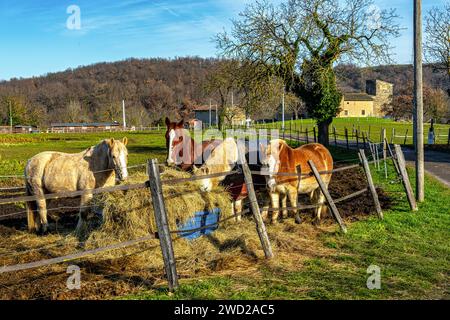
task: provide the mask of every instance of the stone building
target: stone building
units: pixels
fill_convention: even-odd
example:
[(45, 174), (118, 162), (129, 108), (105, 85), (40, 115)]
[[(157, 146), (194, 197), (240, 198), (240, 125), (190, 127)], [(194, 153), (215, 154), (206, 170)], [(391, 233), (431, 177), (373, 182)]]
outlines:
[(382, 117), (385, 115), (381, 111), (382, 106), (387, 103), (388, 104), (392, 102), (393, 92), (393, 84), (391, 83), (379, 80), (366, 80), (366, 93), (372, 96), (374, 101), (374, 105), (373, 114), (378, 117)]
[(393, 84), (379, 80), (366, 80), (366, 92), (356, 93), (344, 93), (341, 105), (341, 111), (337, 117), (382, 117), (385, 115), (380, 111), (383, 105), (392, 101), (393, 89)]

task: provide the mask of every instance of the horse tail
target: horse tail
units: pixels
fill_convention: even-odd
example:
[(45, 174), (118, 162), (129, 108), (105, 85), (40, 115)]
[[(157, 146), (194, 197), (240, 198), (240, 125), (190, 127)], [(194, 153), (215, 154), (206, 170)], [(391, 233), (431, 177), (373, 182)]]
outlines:
[[(37, 205), (35, 201), (27, 201), (26, 204), (27, 218), (28, 230), (31, 232), (36, 231), (37, 229), (36, 219)], [(28, 196), (32, 196), (33, 194), (32, 186), (31, 185), (27, 178), (26, 179), (26, 195)]]

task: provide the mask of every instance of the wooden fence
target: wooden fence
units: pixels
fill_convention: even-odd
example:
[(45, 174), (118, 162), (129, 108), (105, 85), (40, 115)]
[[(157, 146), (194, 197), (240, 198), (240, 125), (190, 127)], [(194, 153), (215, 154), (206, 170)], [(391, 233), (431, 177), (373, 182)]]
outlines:
[[(330, 143), (348, 145), (350, 146), (355, 143), (359, 145), (363, 144), (365, 140), (369, 140), (373, 141), (382, 142), (385, 136), (391, 144), (409, 145), (413, 145), (413, 134), (410, 129), (400, 130), (393, 128), (389, 130), (381, 126), (378, 133), (374, 131), (371, 125), (362, 130), (359, 125), (355, 125), (350, 128), (345, 127), (340, 131), (334, 126), (329, 127), (329, 135)], [(287, 121), (283, 129), (281, 122), (276, 122), (254, 123), (251, 128), (262, 129), (276, 129), (280, 131), (282, 136), (289, 137), (297, 137), (299, 141), (303, 141), (307, 143), (312, 142), (317, 142), (317, 127), (300, 124), (295, 122)], [(450, 146), (450, 129), (435, 128), (433, 144), (445, 144)], [(246, 126), (231, 126), (228, 128), (240, 129), (244, 129)], [(426, 138), (424, 143), (428, 143), (428, 138)]]
[[(269, 173), (265, 171), (251, 171), (245, 159), (244, 152), (239, 149), (239, 159), (243, 170), (225, 172), (216, 174), (177, 179), (161, 180), (160, 167), (157, 160), (149, 160), (147, 164), (148, 179), (145, 183), (130, 185), (124, 185), (90, 190), (49, 194), (42, 196), (20, 196), (0, 199), (0, 205), (47, 199), (55, 199), (75, 197), (88, 193), (95, 194), (148, 188), (155, 217), (157, 233), (140, 238), (85, 251), (78, 252), (64, 256), (21, 264), (4, 266), (0, 267), (0, 273), (14, 272), (57, 264), (80, 259), (96, 254), (132, 246), (158, 237), (160, 243), (168, 285), (171, 291), (176, 290), (179, 284), (172, 236), (174, 234), (185, 234), (218, 225), (229, 219), (251, 212), (253, 216), (255, 225), (266, 259), (275, 257), (261, 213), (253, 184), (252, 175), (267, 175), (271, 174), (283, 176), (292, 176), (300, 179), (313, 176), (316, 180), (325, 198), (333, 217), (339, 226), (342, 232), (346, 233), (347, 229), (336, 204), (359, 196), (369, 191), (374, 203), (378, 217), (383, 220), (383, 215), (369, 166), (374, 163), (375, 168), (379, 168), (379, 158), (372, 153), (373, 160), (368, 162), (364, 149), (359, 149), (359, 164), (354, 164), (328, 171), (318, 171), (315, 164), (312, 160), (308, 161), (312, 173), (305, 174), (300, 172), (299, 167), (295, 173), (289, 172)], [(162, 190), (163, 184), (174, 184), (220, 176), (225, 176), (232, 173), (243, 174), (245, 183), (248, 190), (250, 209), (245, 210), (211, 225), (189, 230), (178, 231), (169, 229), (165, 199)], [(367, 187), (338, 199), (333, 199), (322, 179), (321, 175), (339, 172), (354, 169), (362, 166), (367, 182)], [(394, 155), (389, 145), (388, 149), (390, 156), (383, 156), (385, 163), (389, 158), (394, 162), (396, 171), (404, 186), (412, 211), (417, 209), (403, 159), (403, 155), (400, 147), (396, 145)], [(275, 210), (300, 210), (316, 208), (321, 204), (316, 205), (300, 205), (296, 207), (279, 208)], [(378, 154), (383, 150), (374, 150)]]

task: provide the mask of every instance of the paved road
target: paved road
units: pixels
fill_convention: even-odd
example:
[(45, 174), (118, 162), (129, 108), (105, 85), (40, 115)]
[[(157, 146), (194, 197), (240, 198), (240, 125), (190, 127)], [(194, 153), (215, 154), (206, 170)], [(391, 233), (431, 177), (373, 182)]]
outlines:
[[(427, 150), (425, 153), (425, 170), (450, 188), (450, 154), (441, 152)], [(405, 159), (407, 163), (413, 165), (416, 158), (414, 150), (409, 148), (402, 148), (404, 153)]]
[[(425, 150), (425, 168), (426, 172), (430, 174), (439, 180), (443, 183), (450, 188), (450, 154), (442, 152), (432, 151)], [(415, 158), (415, 154), (414, 150), (410, 148), (402, 147), (403, 152), (408, 165), (414, 165)], [(337, 140), (337, 146), (346, 148), (346, 140)], [(349, 140), (349, 149), (357, 149), (357, 143)], [(297, 140), (297, 138), (294, 134), (291, 138), (291, 140)], [(334, 145), (334, 140), (330, 139), (330, 145)], [(363, 147), (363, 143), (359, 143), (359, 148)], [(289, 140), (289, 135), (285, 137)], [(300, 140), (304, 141), (301, 136)]]

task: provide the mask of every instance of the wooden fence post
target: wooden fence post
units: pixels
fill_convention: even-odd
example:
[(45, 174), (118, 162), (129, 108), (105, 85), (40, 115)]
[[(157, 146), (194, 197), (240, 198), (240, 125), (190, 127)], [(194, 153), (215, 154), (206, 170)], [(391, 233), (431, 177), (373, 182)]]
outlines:
[(385, 175), (385, 179), (387, 179), (387, 162), (386, 164), (387, 158), (387, 140), (386, 129), (384, 128), (382, 129), (382, 133), (383, 153), (384, 169)]
[(377, 171), (381, 170), (380, 169), (380, 165), (379, 152), (378, 144), (374, 144), (375, 150), (375, 154), (377, 167)]
[(365, 134), (366, 133), (362, 132), (363, 146), (364, 149), (368, 148), (366, 146), (366, 139)]
[(380, 219), (383, 219), (383, 214), (380, 203), (379, 202), (378, 195), (375, 188), (367, 159), (365, 155), (365, 151), (362, 149), (360, 149), (359, 152), (361, 163), (363, 167), (368, 183), (370, 192), (371, 192), (374, 202), (377, 214)]
[(317, 140), (316, 131), (316, 127), (314, 125), (313, 129), (314, 141), (316, 144)]
[(348, 130), (345, 126), (345, 132), (346, 146), (347, 150), (349, 150), (349, 146), (348, 135)]
[(158, 162), (156, 159), (148, 160), (147, 168), (149, 177), (149, 182), (148, 182), (152, 198), (152, 202), (154, 210), (154, 215), (163, 256), (164, 264), (169, 286), (169, 291), (173, 291), (178, 288), (178, 278), (175, 259), (172, 242), (171, 234), (170, 234), (167, 216), (162, 190), (162, 186), (160, 176)]
[[(302, 176), (301, 171), (301, 167), (299, 164), (296, 168), (298, 179), (297, 190), (299, 190)], [(296, 223), (299, 224), (301, 223), (301, 219), (300, 217), (299, 210), (296, 210), (296, 214), (294, 218)]]
[(335, 146), (337, 146), (336, 130), (336, 128), (334, 125), (333, 128), (334, 142)]
[(450, 127), (448, 133), (448, 138), (447, 145), (450, 145)]
[(408, 134), (409, 129), (407, 129), (405, 135), (403, 145), (406, 145)]
[(323, 181), (313, 161), (308, 159), (308, 163), (323, 194), (324, 195), (329, 207), (332, 214), (336, 221), (339, 225), (342, 231), (345, 233), (347, 232), (347, 229), (344, 223), (334, 202), (329, 192), (328, 191), (327, 187)]
[(397, 175), (400, 175), (400, 171), (398, 165), (398, 164), (395, 158), (389, 143), (387, 143), (388, 151), (391, 158), (396, 171)]
[(308, 128), (308, 127), (307, 127), (305, 132), (306, 134), (306, 142), (308, 145), (309, 141)]
[(245, 152), (242, 148), (238, 148), (239, 159), (242, 166), (245, 182), (247, 187), (250, 205), (255, 221), (257, 231), (267, 260), (273, 257), (272, 249), (269, 238), (267, 234), (266, 228), (261, 214), (257, 200), (256, 194), (254, 190), (254, 187), (250, 169), (248, 166), (245, 156)]
[(398, 163), (402, 180), (403, 185), (411, 208), (411, 210), (416, 211), (418, 210), (414, 194), (412, 189), (407, 171), (403, 153), (400, 146), (396, 144), (397, 145), (394, 145)]
[(394, 142), (395, 134), (395, 129), (393, 126), (392, 131), (391, 140), (391, 144), (395, 143)]
[(357, 149), (359, 149), (359, 133), (357, 128), (356, 130), (356, 139)]

